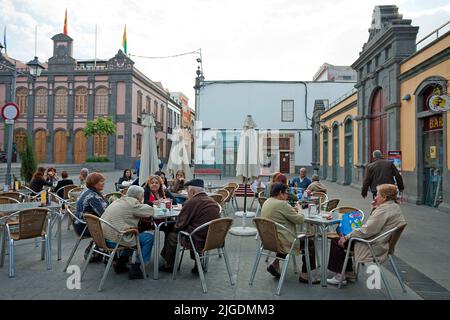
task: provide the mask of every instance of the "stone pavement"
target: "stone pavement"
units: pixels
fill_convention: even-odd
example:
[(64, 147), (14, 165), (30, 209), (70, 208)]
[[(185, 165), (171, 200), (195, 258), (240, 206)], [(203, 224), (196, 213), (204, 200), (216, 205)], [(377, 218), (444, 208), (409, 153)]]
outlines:
[[(298, 282), (298, 276), (290, 265), (288, 269), (280, 298), (274, 294), (278, 282), (264, 269), (268, 266), (262, 258), (252, 287), (248, 284), (259, 242), (252, 237), (243, 237), (228, 235), (226, 244), (236, 285), (230, 286), (223, 258), (214, 257), (210, 259), (209, 270), (206, 274), (208, 293), (203, 295), (199, 278), (190, 273), (193, 263), (188, 254), (184, 258), (181, 270), (176, 280), (172, 280), (171, 274), (160, 273), (160, 280), (152, 280), (153, 263), (147, 266), (147, 271), (151, 276), (145, 280), (128, 280), (127, 275), (116, 275), (112, 269), (107, 279), (102, 292), (96, 292), (104, 269), (104, 263), (90, 263), (80, 289), (69, 290), (66, 286), (66, 281), (69, 275), (61, 271), (75, 242), (75, 235), (72, 230), (68, 231), (64, 220), (63, 225), (63, 252), (61, 261), (56, 261), (56, 240), (53, 245), (51, 272), (46, 270), (45, 263), (40, 261), (40, 250), (33, 245), (33, 241), (28, 241), (27, 246), (18, 244), (15, 248), (15, 266), (16, 278), (8, 279), (8, 260), (0, 271), (0, 299), (179, 299), (216, 299), (220, 300), (251, 299), (267, 300), (272, 299), (376, 299), (387, 299), (383, 286), (381, 290), (367, 290), (365, 269), (361, 270), (359, 280), (354, 284), (350, 284), (340, 290), (333, 286), (323, 287), (319, 285), (310, 286)], [(427, 207), (420, 207), (406, 204), (402, 207), (409, 224), (398, 244), (397, 254), (400, 259), (399, 264), (402, 274), (408, 282), (407, 293), (402, 293), (399, 283), (391, 272), (386, 272), (395, 299), (410, 299), (447, 298), (450, 279), (447, 274), (450, 262), (448, 249), (450, 236), (447, 227), (450, 221), (450, 215)], [(330, 198), (341, 198), (341, 205), (354, 205), (366, 211), (370, 208), (370, 200), (361, 199), (357, 190), (327, 182)], [(113, 191), (113, 182), (118, 180), (122, 171), (105, 173), (108, 184), (104, 192)], [(83, 253), (88, 242), (84, 239), (74, 257), (73, 264), (82, 266), (83, 260)], [(213, 184), (225, 183), (234, 179), (212, 180)], [(241, 225), (242, 218), (236, 218), (234, 226)], [(237, 200), (242, 207), (242, 197)]]

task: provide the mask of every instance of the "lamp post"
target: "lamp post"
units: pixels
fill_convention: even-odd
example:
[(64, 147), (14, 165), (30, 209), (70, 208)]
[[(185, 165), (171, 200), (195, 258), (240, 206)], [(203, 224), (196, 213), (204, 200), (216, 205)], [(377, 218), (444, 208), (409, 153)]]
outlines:
[[(13, 67), (0, 62), (0, 65), (3, 67), (12, 71), (12, 78), (11, 91), (10, 102), (15, 102), (15, 95), (17, 75), (21, 75), (29, 77), (34, 81), (39, 77), (44, 67), (39, 61), (35, 55), (34, 59), (28, 62), (27, 65), (29, 68), (29, 73), (25, 73), (17, 70), (15, 63)], [(11, 173), (12, 151), (14, 128), (14, 122), (13, 122), (9, 124), (4, 124), (8, 126), (8, 135), (7, 158), (7, 169), (4, 189), (8, 188), (11, 184)], [(0, 61), (3, 56), (1, 50), (5, 48), (0, 42)]]
[(196, 71), (197, 76), (195, 80), (195, 87), (194, 85), (195, 93), (195, 128), (194, 133), (195, 131), (194, 148), (194, 156), (195, 158), (194, 165), (197, 160), (196, 155), (197, 157), (197, 151), (198, 143), (197, 138), (201, 137), (198, 131), (199, 129), (199, 114), (200, 94), (201, 82), (204, 81), (204, 77), (203, 73), (202, 62), (201, 58), (197, 58), (197, 62), (199, 63), (198, 67)]

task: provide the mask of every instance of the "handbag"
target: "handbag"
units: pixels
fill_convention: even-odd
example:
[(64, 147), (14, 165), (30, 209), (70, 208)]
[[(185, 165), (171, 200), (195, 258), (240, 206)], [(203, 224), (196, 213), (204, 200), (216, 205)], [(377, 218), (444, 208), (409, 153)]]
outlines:
[(337, 228), (336, 231), (344, 236), (346, 236), (354, 230), (362, 227), (362, 215), (357, 211), (353, 212), (345, 213), (342, 216), (342, 218), (341, 222)]

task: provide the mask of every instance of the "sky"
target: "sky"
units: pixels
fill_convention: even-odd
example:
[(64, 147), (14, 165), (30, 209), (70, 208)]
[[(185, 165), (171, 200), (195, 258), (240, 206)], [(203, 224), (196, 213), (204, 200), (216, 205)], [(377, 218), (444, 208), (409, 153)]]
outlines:
[(78, 60), (95, 58), (95, 28), (97, 24), (97, 59), (108, 59), (114, 56), (122, 46), (122, 38), (125, 23), (127, 27), (128, 52), (135, 63), (136, 67), (154, 81), (159, 81), (171, 92), (182, 92), (190, 98), (190, 106), (194, 108), (194, 92), (193, 87), (196, 75), (198, 53), (165, 59), (151, 59), (136, 57), (132, 55), (152, 57), (169, 56), (201, 49), (203, 69), (206, 80), (252, 80), (309, 81), (324, 62), (336, 65), (351, 65), (358, 57), (363, 45), (368, 39), (374, 5), (390, 4), (397, 5), (404, 19), (412, 19), (412, 24), (419, 27), (418, 40), (450, 20), (450, 0), (395, 0), (391, 1), (353, 0), (150, 0), (143, 1), (131, 0), (38, 0), (0, 0), (0, 42), (3, 42), (3, 29), (6, 25), (8, 54), (14, 58), (27, 62), (35, 56), (35, 28), (37, 25), (37, 55), (42, 63), (52, 56), (53, 45), (50, 37), (63, 32), (64, 15), (66, 8), (68, 13), (68, 35), (74, 39), (74, 58)]

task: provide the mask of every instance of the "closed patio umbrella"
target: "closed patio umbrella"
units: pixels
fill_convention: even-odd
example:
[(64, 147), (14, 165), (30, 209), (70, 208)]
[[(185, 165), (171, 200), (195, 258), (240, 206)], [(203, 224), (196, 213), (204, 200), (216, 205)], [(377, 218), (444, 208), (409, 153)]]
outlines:
[(183, 133), (182, 129), (177, 128), (173, 130), (172, 137), (172, 144), (170, 152), (168, 161), (167, 168), (169, 172), (175, 174), (179, 170), (183, 170), (185, 173), (187, 181), (192, 178), (192, 174), (191, 169), (189, 165), (190, 163), (189, 156), (187, 152), (183, 137)]
[(146, 182), (148, 176), (153, 174), (160, 169), (158, 167), (159, 161), (157, 153), (155, 130), (155, 124), (154, 120), (152, 116), (147, 114), (144, 117), (143, 123), (144, 127), (140, 161), (139, 184), (141, 185)]
[(244, 209), (235, 213), (236, 216), (242, 216), (243, 222), (241, 227), (234, 227), (230, 229), (230, 233), (237, 235), (250, 236), (256, 234), (256, 228), (245, 226), (245, 219), (248, 217), (254, 217), (256, 213), (247, 211), (247, 188), (249, 179), (257, 177), (260, 172), (260, 168), (258, 152), (259, 149), (258, 144), (258, 135), (255, 129), (256, 125), (251, 115), (248, 115), (245, 121), (243, 130), (240, 136), (237, 157), (236, 172), (236, 176), (243, 179), (244, 185)]

